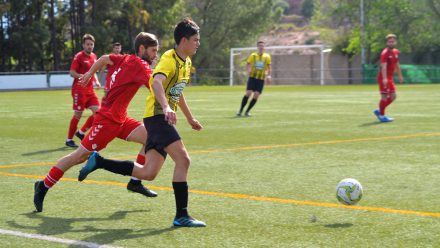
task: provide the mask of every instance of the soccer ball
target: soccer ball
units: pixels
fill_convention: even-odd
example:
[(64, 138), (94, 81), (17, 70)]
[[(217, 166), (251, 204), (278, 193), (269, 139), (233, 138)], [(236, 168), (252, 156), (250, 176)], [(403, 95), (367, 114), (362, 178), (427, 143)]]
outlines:
[(363, 190), (361, 185), (360, 182), (355, 179), (348, 178), (340, 181), (337, 186), (336, 191), (336, 196), (339, 201), (343, 204), (348, 205), (354, 205), (358, 203), (361, 199), (362, 198)]

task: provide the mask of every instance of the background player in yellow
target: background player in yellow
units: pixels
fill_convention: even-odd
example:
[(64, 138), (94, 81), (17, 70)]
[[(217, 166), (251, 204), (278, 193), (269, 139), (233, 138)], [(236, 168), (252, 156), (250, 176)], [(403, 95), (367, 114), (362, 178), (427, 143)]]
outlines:
[(241, 116), (244, 108), (252, 94), (253, 96), (245, 113), (245, 116), (250, 117), (250, 111), (256, 103), (263, 90), (265, 79), (265, 77), (270, 85), (271, 79), (271, 59), (270, 55), (264, 52), (265, 45), (263, 41), (258, 41), (257, 44), (258, 52), (255, 52), (250, 55), (247, 60), (247, 69), (249, 76), (247, 83), (247, 86), (245, 94), (242, 99), (241, 107), (236, 116)]

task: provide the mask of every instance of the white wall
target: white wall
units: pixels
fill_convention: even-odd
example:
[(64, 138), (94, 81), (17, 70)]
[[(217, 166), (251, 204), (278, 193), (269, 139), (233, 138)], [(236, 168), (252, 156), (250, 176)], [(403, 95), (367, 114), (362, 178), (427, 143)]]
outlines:
[(47, 88), (47, 82), (46, 78), (47, 78), (46, 74), (39, 74), (35, 75), (0, 75), (0, 90), (13, 89), (30, 89)]
[(27, 89), (40, 89), (62, 87), (71, 87), (73, 82), (73, 78), (67, 73), (63, 74), (49, 74), (49, 86), (47, 80), (47, 74), (33, 74), (11, 75), (0, 75), (0, 90), (13, 90), (18, 89), (16, 90)]

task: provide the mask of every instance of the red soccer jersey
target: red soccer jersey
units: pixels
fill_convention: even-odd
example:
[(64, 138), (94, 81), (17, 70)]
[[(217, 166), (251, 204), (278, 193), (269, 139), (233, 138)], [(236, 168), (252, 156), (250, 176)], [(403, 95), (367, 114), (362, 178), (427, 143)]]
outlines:
[[(80, 74), (84, 74), (89, 71), (92, 65), (96, 62), (97, 58), (96, 54), (92, 53), (88, 55), (83, 51), (81, 51), (76, 54), (72, 62), (70, 69)], [(92, 92), (93, 90), (93, 85), (95, 81), (94, 76), (93, 78), (87, 86), (83, 87), (78, 84), (78, 79), (75, 78), (73, 82), (72, 89), (74, 91), (83, 91)]]
[[(388, 79), (392, 78), (398, 62), (399, 62), (398, 58), (399, 52), (397, 49), (393, 48), (394, 49), (385, 48), (382, 52), (380, 56), (380, 62), (381, 64), (386, 63), (387, 67), (387, 77)], [(382, 78), (382, 73), (380, 68), (378, 77), (380, 81)]]
[(108, 68), (109, 79), (110, 81), (105, 83), (109, 85), (109, 88), (107, 94), (102, 101), (101, 107), (98, 111), (98, 116), (101, 115), (115, 122), (122, 124), (127, 117), (127, 109), (130, 102), (137, 92), (140, 87), (144, 85), (149, 88), (148, 83), (152, 73), (150, 66), (147, 62), (134, 55), (112, 55), (109, 57), (114, 64)]

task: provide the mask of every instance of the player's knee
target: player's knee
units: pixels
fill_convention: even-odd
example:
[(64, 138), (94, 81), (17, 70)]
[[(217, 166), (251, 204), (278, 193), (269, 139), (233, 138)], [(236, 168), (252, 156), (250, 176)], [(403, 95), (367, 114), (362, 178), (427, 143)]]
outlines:
[(76, 119), (80, 119), (82, 116), (82, 112), (76, 112), (78, 111), (74, 112), (74, 116)]
[(189, 156), (187, 155), (181, 158), (177, 161), (176, 162), (176, 166), (180, 166), (184, 168), (188, 169), (191, 163), (191, 160)]
[(143, 180), (152, 181), (156, 178), (157, 174), (158, 173), (147, 172), (145, 172), (141, 174), (141, 179)]

